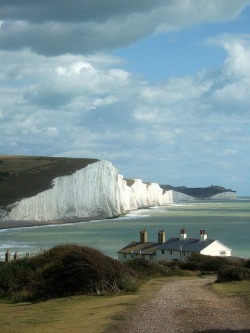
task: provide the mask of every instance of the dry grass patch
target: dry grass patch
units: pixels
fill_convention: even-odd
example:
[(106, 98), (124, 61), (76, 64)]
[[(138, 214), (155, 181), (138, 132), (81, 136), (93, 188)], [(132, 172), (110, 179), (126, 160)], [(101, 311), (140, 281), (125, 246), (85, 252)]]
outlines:
[(123, 323), (127, 316), (136, 306), (140, 302), (144, 301), (156, 293), (167, 280), (163, 278), (151, 280), (144, 284), (136, 294), (130, 295), (106, 296), (82, 296), (63, 298), (37, 303), (28, 303), (10, 304), (2, 301), (0, 304), (0, 333), (34, 333), (34, 331), (41, 333), (49, 333), (54, 332), (67, 333), (71, 332), (78, 333), (102, 333), (106, 332), (113, 333), (117, 333), (119, 328)]
[(213, 284), (211, 288), (217, 293), (220, 294), (231, 297), (239, 297), (245, 300), (249, 307), (250, 307), (250, 281), (236, 281), (232, 282), (218, 283)]

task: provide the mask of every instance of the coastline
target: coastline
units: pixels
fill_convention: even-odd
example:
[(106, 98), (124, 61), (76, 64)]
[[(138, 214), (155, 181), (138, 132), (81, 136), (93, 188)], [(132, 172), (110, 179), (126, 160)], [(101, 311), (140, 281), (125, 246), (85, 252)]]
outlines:
[(4, 229), (31, 227), (41, 226), (56, 225), (60, 225), (72, 223), (83, 222), (89, 222), (91, 221), (104, 219), (106, 218), (96, 217), (92, 216), (94, 217), (85, 217), (72, 219), (52, 220), (43, 221), (37, 220), (0, 220), (0, 230), (6, 230)]

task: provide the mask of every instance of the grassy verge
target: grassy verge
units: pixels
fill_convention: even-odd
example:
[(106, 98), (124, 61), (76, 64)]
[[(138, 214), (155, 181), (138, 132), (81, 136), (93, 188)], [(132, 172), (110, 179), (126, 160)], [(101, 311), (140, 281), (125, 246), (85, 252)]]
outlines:
[(144, 301), (155, 293), (167, 280), (163, 278), (153, 279), (144, 284), (136, 294), (130, 295), (106, 296), (82, 296), (61, 298), (38, 303), (23, 303), (13, 304), (7, 303), (2, 300), (0, 303), (0, 333), (31, 333), (35, 331), (41, 333), (59, 332), (64, 333), (72, 332), (77, 333), (101, 333), (105, 332), (114, 333), (118, 331), (118, 327), (122, 325), (128, 313), (134, 309), (138, 303)]
[(233, 281), (235, 282), (216, 283), (212, 285), (212, 290), (219, 294), (231, 297), (239, 297), (245, 300), (247, 305), (250, 307), (250, 281)]

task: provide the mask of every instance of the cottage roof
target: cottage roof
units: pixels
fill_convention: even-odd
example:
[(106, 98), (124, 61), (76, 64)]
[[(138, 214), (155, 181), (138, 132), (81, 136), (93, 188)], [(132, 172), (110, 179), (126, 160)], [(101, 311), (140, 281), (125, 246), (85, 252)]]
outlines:
[(160, 244), (153, 242), (143, 242), (145, 243), (137, 242), (132, 242), (126, 246), (120, 250), (119, 249), (118, 253), (131, 254), (131, 253), (136, 254), (148, 255), (152, 255), (156, 253), (156, 247)]
[(182, 251), (195, 252), (199, 252), (201, 251), (214, 242), (216, 241), (211, 239), (205, 239), (207, 240), (200, 241), (200, 239), (190, 238), (181, 239), (177, 238), (170, 238), (164, 243), (158, 246), (157, 245), (157, 250), (165, 250), (180, 251), (180, 248), (182, 248)]

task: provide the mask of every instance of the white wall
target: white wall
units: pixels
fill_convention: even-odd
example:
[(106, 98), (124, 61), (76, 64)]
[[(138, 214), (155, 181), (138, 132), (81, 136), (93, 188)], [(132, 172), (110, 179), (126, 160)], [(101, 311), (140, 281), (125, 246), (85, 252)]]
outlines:
[(231, 256), (231, 249), (228, 248), (218, 241), (216, 240), (206, 248), (200, 252), (204, 255), (215, 256)]

